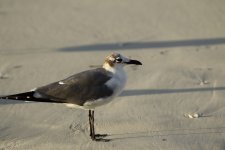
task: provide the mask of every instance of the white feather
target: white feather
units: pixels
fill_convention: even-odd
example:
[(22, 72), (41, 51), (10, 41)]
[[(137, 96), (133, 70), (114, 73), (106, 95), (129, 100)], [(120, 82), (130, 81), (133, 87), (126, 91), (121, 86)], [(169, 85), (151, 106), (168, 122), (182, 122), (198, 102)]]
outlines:
[(59, 81), (58, 84), (62, 85), (65, 84), (63, 81)]
[(106, 86), (110, 87), (109, 88), (113, 89), (113, 95), (110, 96), (106, 98), (103, 98), (92, 101), (88, 101), (84, 103), (83, 108), (86, 109), (94, 109), (94, 108), (108, 103), (121, 93), (124, 88), (126, 83), (127, 77), (122, 65), (119, 65), (115, 67), (111, 67), (110, 65), (105, 64), (103, 67), (107, 70), (113, 73), (111, 79), (106, 82)]

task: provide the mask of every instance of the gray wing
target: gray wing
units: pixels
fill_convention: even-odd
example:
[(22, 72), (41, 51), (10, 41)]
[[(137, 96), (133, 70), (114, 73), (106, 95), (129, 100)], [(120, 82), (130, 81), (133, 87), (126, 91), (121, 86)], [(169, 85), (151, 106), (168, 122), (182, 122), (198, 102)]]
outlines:
[(44, 98), (48, 98), (55, 101), (60, 102), (71, 103), (79, 105), (83, 105), (86, 101), (97, 100), (95, 99), (103, 98), (109, 96), (113, 94), (113, 90), (104, 84), (110, 79), (112, 74), (104, 69), (102, 68), (97, 68), (99, 69), (95, 69), (82, 72), (74, 75), (59, 82), (57, 82), (41, 87), (36, 90), (37, 93)]

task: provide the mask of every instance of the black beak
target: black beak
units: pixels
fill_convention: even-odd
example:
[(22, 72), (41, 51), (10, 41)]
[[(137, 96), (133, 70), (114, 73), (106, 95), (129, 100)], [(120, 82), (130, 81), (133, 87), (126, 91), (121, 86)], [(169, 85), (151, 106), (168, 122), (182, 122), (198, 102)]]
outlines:
[(129, 64), (142, 65), (142, 63), (140, 61), (136, 60), (131, 60), (127, 62), (124, 63)]

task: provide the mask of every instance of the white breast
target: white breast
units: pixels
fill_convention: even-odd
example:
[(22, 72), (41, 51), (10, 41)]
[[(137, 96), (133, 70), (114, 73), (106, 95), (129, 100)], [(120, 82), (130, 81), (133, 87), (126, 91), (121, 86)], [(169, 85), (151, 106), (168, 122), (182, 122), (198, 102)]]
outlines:
[(112, 96), (106, 98), (102, 98), (97, 100), (85, 102), (83, 106), (84, 109), (94, 109), (94, 108), (105, 104), (108, 103), (121, 93), (124, 88), (126, 83), (126, 79), (127, 79), (125, 71), (124, 72), (123, 68), (119, 69), (117, 68), (113, 74), (112, 78), (108, 81), (107, 80), (106, 85), (112, 89), (113, 89), (113, 95), (110, 95)]
[(127, 78), (126, 75), (125, 70), (124, 72), (123, 68), (119, 68), (121, 69), (117, 69), (114, 73), (111, 79), (107, 82), (106, 83), (107, 86), (113, 89), (114, 93), (113, 95), (116, 96), (120, 94), (124, 88), (126, 83)]

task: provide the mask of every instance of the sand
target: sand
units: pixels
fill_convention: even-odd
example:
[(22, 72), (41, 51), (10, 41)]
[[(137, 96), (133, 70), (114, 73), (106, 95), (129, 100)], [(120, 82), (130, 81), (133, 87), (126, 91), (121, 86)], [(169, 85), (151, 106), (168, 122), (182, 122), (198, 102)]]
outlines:
[(12, 94), (26, 91), (64, 78), (68, 76), (90, 68), (90, 66), (102, 64), (104, 57), (115, 51), (132, 58), (140, 60), (144, 65), (139, 67), (129, 66), (125, 68), (129, 78), (124, 92), (110, 104), (97, 108), (95, 113), (97, 133), (109, 133), (111, 142), (92, 142), (89, 137), (88, 112), (80, 109), (70, 109), (61, 104), (31, 103), (26, 103), (18, 101), (0, 101), (0, 150), (14, 149), (19, 150), (60, 149), (73, 150), (86, 149), (103, 150), (108, 149), (125, 150), (150, 149), (189, 150), (225, 150), (225, 79), (225, 2), (221, 0), (188, 0), (173, 0), (169, 1), (147, 0), (136, 1), (132, 0), (121, 1), (117, 0), (106, 1), (100, 0), (90, 0), (86, 1), (78, 0), (55, 1), (19, 0), (15, 1), (9, 0), (0, 0), (0, 95)]

